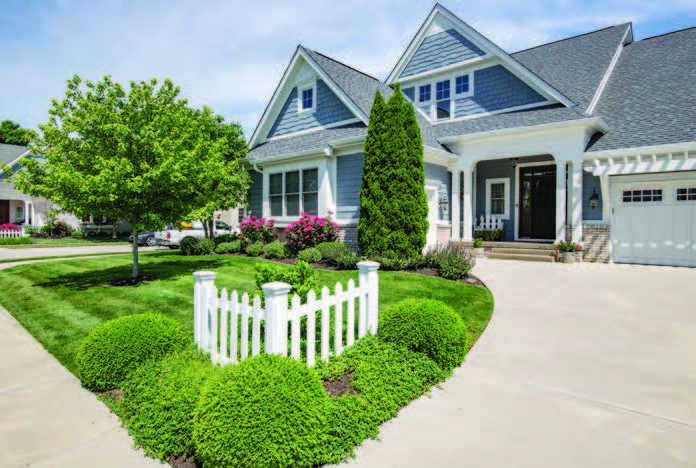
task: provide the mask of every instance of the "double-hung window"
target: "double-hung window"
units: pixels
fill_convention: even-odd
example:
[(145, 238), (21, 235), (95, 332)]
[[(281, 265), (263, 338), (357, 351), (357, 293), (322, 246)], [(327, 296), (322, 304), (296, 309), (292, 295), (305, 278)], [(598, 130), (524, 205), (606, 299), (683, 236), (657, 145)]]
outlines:
[(504, 219), (509, 219), (510, 193), (510, 178), (500, 178), (498, 179), (490, 179), (486, 180), (486, 213), (490, 215), (500, 216)]
[(450, 80), (444, 80), (446, 81), (436, 82), (436, 120), (449, 119), (451, 114), (450, 87)]
[(298, 89), (298, 113), (307, 112), (313, 112), (316, 107), (316, 87), (314, 83), (310, 85), (300, 86)]
[(318, 168), (290, 171), (283, 173), (271, 174), (269, 177), (269, 193), (270, 215), (273, 217), (293, 217), (298, 216), (303, 212), (315, 215), (318, 214)]
[(430, 101), (431, 97), (431, 86), (429, 83), (428, 85), (424, 85), (419, 87), (419, 102), (426, 102)]

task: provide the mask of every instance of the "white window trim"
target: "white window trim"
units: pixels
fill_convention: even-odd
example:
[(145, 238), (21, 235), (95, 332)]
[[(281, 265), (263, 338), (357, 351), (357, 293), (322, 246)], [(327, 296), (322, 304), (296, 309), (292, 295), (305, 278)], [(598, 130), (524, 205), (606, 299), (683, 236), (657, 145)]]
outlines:
[[(312, 112), (316, 112), (317, 100), (317, 90), (316, 81), (309, 83), (305, 83), (301, 85), (298, 85), (298, 113)], [(312, 89), (312, 107), (306, 108), (304, 110), (302, 106), (303, 102), (302, 95), (303, 91), (307, 90)]]
[[(468, 73), (456, 74), (452, 79), (454, 85), (452, 94), (456, 97), (472, 97), (474, 93), (474, 72), (466, 72)], [(464, 93), (456, 93), (456, 77), (467, 76), (469, 77), (469, 91)]]
[[(426, 82), (419, 82), (409, 86), (414, 88), (414, 104), (432, 121), (436, 123), (443, 122), (448, 122), (457, 119), (454, 114), (454, 100), (459, 98), (472, 97), (474, 94), (474, 70), (470, 70), (465, 72), (460, 71), (451, 73), (447, 75), (432, 78)], [(450, 84), (450, 117), (443, 119), (437, 119), (437, 83), (449, 80)], [(466, 93), (456, 93), (456, 77), (469, 75), (469, 91)], [(430, 99), (425, 101), (420, 101), (420, 87), (430, 85)], [(427, 105), (427, 111), (419, 108)]]
[[(319, 200), (321, 189), (320, 184), (321, 186), (321, 168), (317, 166), (306, 166), (308, 167), (294, 168), (269, 172), (269, 192), (267, 197), (269, 213), (269, 217), (278, 220), (294, 220), (299, 219), (300, 215), (305, 212), (304, 207), (304, 201), (303, 197), (304, 193), (317, 193), (317, 210), (319, 215)], [(300, 172), (299, 188), (299, 192), (295, 193), (299, 196), (299, 215), (287, 215), (286, 198), (287, 194), (286, 187), (286, 174), (290, 172)], [(303, 172), (314, 169), (317, 170), (317, 188), (316, 192), (302, 192), (303, 182)], [(278, 174), (282, 174), (282, 192), (280, 195), (276, 194), (272, 195), (270, 192), (270, 177)], [(271, 212), (271, 196), (281, 196), (282, 202), (282, 213), (278, 216), (274, 216)]]
[(510, 220), (510, 178), (497, 178), (495, 179), (486, 179), (486, 214), (491, 216), (491, 186), (495, 184), (504, 183), (504, 212), (501, 218), (505, 220)]

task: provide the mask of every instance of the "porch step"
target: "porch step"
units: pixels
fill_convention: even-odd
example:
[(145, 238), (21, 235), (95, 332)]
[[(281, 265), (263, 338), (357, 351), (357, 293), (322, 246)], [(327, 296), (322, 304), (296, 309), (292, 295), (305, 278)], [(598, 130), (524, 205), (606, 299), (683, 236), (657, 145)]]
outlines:
[(547, 262), (551, 263), (555, 262), (555, 257), (549, 254), (538, 254), (516, 253), (506, 253), (500, 252), (496, 250), (487, 253), (486, 257), (490, 259), (507, 260), (525, 261), (536, 262)]
[(494, 247), (484, 247), (485, 251), (506, 254), (519, 254), (542, 255), (552, 255), (556, 252), (554, 248), (542, 249), (513, 248), (500, 248), (496, 246)]
[[(522, 250), (537, 250), (554, 251), (553, 243), (524, 242), (497, 242), (485, 241), (483, 245), (487, 249), (501, 249), (499, 248)], [(473, 241), (450, 241), (450, 243), (468, 248), (473, 247)]]

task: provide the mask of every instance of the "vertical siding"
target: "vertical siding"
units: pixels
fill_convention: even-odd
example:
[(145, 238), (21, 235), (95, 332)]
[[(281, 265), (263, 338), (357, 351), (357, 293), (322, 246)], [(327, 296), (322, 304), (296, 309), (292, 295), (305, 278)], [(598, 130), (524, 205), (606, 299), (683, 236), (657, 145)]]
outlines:
[(514, 107), (542, 102), (546, 99), (501, 65), (497, 65), (483, 69), (474, 72), (474, 96), (458, 98), (454, 94), (454, 111), (455, 117), (460, 117), (501, 110)]
[(309, 111), (298, 113), (298, 89), (294, 88), (278, 116), (271, 130), (268, 134), (268, 138), (305, 130), (320, 126), (338, 122), (354, 118), (354, 116), (341, 100), (336, 96), (322, 80), (317, 80), (315, 102), (316, 108), (314, 112)]
[(453, 29), (426, 37), (401, 74), (402, 78), (457, 63), (484, 55), (486, 54), (475, 45)]
[(357, 154), (338, 156), (336, 162), (337, 178), (337, 209), (336, 218), (342, 220), (352, 220), (357, 222), (359, 215), (359, 194), (361, 186), (362, 176), (362, 169), (364, 161), (362, 152)]
[[(603, 220), (603, 206), (601, 189), (600, 178), (588, 172), (583, 171), (583, 193), (582, 197), (583, 209), (583, 220)], [(598, 203), (595, 209), (591, 209), (589, 199), (593, 192), (594, 189), (599, 197)]]
[(263, 185), (263, 174), (260, 173), (252, 169), (250, 173), (252, 181), (251, 185), (249, 189), (247, 199), (248, 205), (247, 209), (249, 216), (262, 216), (263, 204), (262, 183)]
[(438, 221), (445, 221), (449, 222), (451, 219), (451, 200), (452, 196), (451, 191), (452, 184), (451, 183), (451, 173), (449, 172), (447, 167), (429, 163), (425, 163), (425, 176), (426, 180), (430, 180), (437, 181), (441, 183), (438, 196), (439, 197), (446, 195), (448, 203), (446, 210), (438, 205)]

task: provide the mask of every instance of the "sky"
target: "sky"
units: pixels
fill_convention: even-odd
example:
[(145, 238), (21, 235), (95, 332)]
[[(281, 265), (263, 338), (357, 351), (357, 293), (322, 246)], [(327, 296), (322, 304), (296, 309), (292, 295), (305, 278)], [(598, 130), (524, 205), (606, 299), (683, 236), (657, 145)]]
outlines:
[[(295, 0), (289, 1), (187, 0), (0, 0), (0, 119), (10, 119), (32, 129), (47, 121), (51, 98), (63, 97), (66, 80), (77, 74), (84, 79), (97, 80), (107, 74), (122, 82), (169, 78), (181, 87), (182, 93), (194, 107), (208, 106), (229, 120), (240, 121), (249, 137), (299, 43), (384, 80), (432, 8), (434, 1), (352, 0)], [(623, 22), (632, 21), (636, 40), (696, 25), (696, 0), (510, 0), (466, 1), (444, 0), (442, 4), (505, 50), (511, 52)]]

